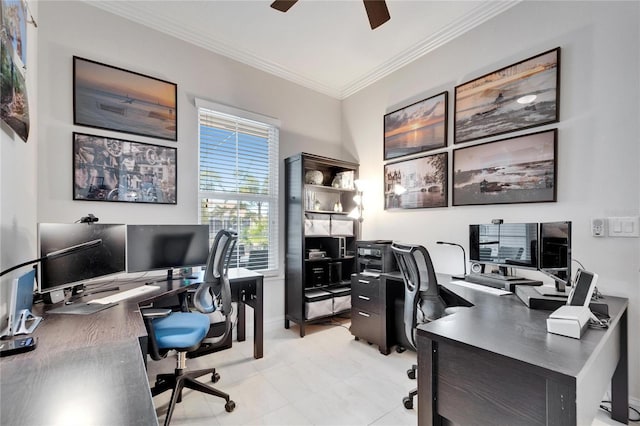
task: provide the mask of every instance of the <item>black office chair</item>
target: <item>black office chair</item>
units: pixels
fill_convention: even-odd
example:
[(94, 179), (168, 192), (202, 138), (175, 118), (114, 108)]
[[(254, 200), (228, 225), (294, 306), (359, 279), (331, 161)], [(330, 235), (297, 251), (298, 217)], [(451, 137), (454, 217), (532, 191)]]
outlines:
[[(417, 325), (435, 320), (445, 315), (446, 304), (440, 296), (435, 272), (428, 252), (424, 246), (402, 244), (394, 242), (391, 247), (402, 275), (405, 286), (404, 315), (404, 329), (407, 340), (412, 350), (416, 350), (415, 331)], [(403, 398), (403, 403), (406, 409), (413, 409), (413, 399), (417, 394), (417, 389), (412, 389), (408, 396)], [(413, 365), (407, 372), (408, 378), (415, 379), (417, 365)]]
[(204, 281), (198, 288), (193, 298), (194, 306), (203, 313), (195, 312), (173, 312), (169, 309), (141, 309), (149, 337), (149, 354), (153, 360), (159, 360), (165, 357), (170, 350), (177, 350), (177, 365), (173, 374), (157, 374), (155, 385), (151, 390), (153, 397), (172, 388), (171, 399), (164, 422), (165, 426), (169, 424), (176, 404), (181, 402), (184, 387), (226, 399), (225, 410), (230, 413), (236, 406), (227, 394), (195, 379), (210, 373), (212, 382), (217, 382), (220, 377), (214, 368), (186, 372), (186, 354), (199, 348), (210, 327), (210, 319), (206, 314), (220, 308), (227, 320), (226, 333), (231, 333), (231, 294), (229, 281), (226, 272), (229, 251), (235, 244), (237, 237), (234, 233), (222, 230), (216, 236), (207, 261)]

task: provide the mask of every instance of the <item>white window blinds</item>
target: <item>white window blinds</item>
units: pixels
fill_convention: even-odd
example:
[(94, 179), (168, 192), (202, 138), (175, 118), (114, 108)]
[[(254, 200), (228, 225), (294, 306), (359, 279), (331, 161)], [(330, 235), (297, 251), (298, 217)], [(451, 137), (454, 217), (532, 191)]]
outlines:
[(199, 114), (199, 201), (200, 223), (209, 224), (211, 239), (221, 229), (235, 230), (238, 234), (238, 243), (232, 257), (232, 267), (243, 267), (268, 273), (277, 273), (278, 251), (278, 152), (279, 132), (274, 120), (267, 117), (262, 121), (254, 114), (237, 111), (225, 106), (198, 102)]

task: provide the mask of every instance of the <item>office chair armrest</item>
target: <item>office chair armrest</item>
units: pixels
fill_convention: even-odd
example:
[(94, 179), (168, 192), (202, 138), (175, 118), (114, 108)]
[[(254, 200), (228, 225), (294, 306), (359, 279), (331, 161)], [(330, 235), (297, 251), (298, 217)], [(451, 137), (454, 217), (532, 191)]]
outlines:
[(141, 313), (144, 319), (154, 319), (167, 317), (171, 314), (172, 310), (168, 308), (147, 308), (139, 310)]

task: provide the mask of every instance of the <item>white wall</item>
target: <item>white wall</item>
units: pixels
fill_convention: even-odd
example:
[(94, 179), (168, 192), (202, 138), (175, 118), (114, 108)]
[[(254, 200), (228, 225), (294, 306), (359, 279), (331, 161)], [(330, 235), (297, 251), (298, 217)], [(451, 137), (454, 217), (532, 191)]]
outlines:
[[(346, 147), (361, 162), (360, 177), (368, 181), (371, 188), (365, 195), (365, 217), (363, 235), (365, 239), (382, 238), (421, 243), (429, 249), (438, 271), (462, 273), (462, 260), (459, 248), (435, 245), (436, 240), (459, 242), (468, 247), (468, 224), (485, 223), (494, 218), (502, 218), (508, 222), (571, 220), (573, 224), (573, 255), (589, 269), (600, 273), (599, 288), (604, 294), (629, 297), (630, 393), (637, 400), (640, 396), (639, 340), (640, 308), (640, 239), (593, 238), (590, 234), (590, 218), (599, 216), (638, 215), (640, 206), (639, 143), (640, 55), (639, 2), (523, 2), (501, 15), (345, 100), (343, 104), (343, 141)], [(482, 206), (466, 206), (405, 211), (384, 211), (383, 206), (383, 114), (446, 90), (450, 91), (449, 117), (453, 117), (454, 86), (557, 46), (561, 46), (561, 106), (559, 123), (533, 130), (558, 128), (558, 201), (554, 203)], [(449, 141), (453, 134), (453, 121), (449, 119)]]
[[(26, 32), (27, 62), (26, 80), (31, 126), (27, 144), (4, 123), (0, 121), (0, 271), (37, 257), (36, 230), (37, 195), (37, 150), (39, 145), (38, 128), (33, 124), (37, 122), (37, 102), (38, 98), (36, 77), (38, 60), (37, 55), (37, 31), (32, 24), (27, 24)], [(5, 302), (10, 296), (10, 281), (29, 270), (28, 266), (5, 275), (0, 282), (0, 328), (5, 325), (8, 306)], [(38, 3), (29, 2), (30, 9), (37, 22)]]
[[(39, 149), (38, 196), (37, 222), (72, 222), (91, 212), (106, 223), (195, 223), (198, 219), (197, 183), (198, 140), (197, 113), (193, 99), (197, 97), (273, 117), (282, 121), (280, 159), (301, 151), (307, 151), (328, 156), (342, 156), (339, 100), (320, 94), (147, 28), (80, 2), (41, 2), (38, 32), (40, 45), (39, 66), (39, 127), (42, 138)], [(72, 59), (74, 55), (145, 74), (176, 83), (178, 87), (178, 143), (73, 125), (72, 96)], [(72, 131), (109, 136), (178, 148), (178, 205), (145, 205), (72, 200)], [(265, 321), (281, 324), (284, 316), (284, 285), (282, 277), (265, 281)]]

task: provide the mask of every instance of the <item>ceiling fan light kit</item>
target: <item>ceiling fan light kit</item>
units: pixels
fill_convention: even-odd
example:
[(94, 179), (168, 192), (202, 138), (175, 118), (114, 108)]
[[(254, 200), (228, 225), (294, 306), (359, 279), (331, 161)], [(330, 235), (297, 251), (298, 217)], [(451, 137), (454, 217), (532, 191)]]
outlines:
[[(366, 10), (370, 25), (372, 30), (375, 29), (389, 20), (390, 20), (390, 15), (385, 0), (363, 0), (364, 5)], [(272, 8), (282, 12), (286, 12), (299, 0), (275, 0), (271, 5)]]

